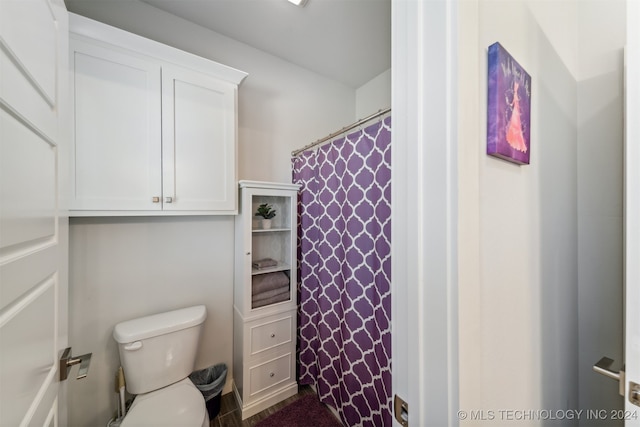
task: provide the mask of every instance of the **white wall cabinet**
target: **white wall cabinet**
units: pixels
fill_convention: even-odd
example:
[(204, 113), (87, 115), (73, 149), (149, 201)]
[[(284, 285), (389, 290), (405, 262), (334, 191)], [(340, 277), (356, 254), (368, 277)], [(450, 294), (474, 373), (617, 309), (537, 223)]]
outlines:
[[(247, 181), (240, 181), (240, 209), (235, 221), (236, 235), (234, 299), (234, 340), (233, 389), (242, 412), (243, 420), (296, 393), (298, 389), (296, 377), (297, 271), (296, 245), (297, 237), (297, 185)], [(277, 211), (270, 228), (265, 228), (258, 217), (254, 215), (259, 204), (269, 203)], [(260, 262), (275, 265), (255, 266)]]
[(237, 86), (247, 74), (222, 65), (85, 18), (71, 15), (71, 65), (73, 76), (74, 123), (71, 216), (120, 215), (233, 214), (237, 213), (237, 118)]

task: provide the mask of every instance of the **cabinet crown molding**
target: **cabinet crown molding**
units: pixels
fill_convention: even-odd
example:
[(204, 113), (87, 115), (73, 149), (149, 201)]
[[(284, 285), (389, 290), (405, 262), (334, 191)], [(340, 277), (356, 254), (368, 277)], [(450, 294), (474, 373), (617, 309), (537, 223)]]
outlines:
[(296, 190), (300, 189), (301, 185), (299, 184), (281, 183), (261, 181), (243, 180), (239, 180), (239, 188), (258, 188), (269, 189), (292, 190)]
[(188, 64), (193, 70), (208, 74), (238, 86), (246, 77), (248, 73), (191, 53), (184, 51), (112, 26), (74, 13), (69, 13), (69, 30), (72, 36), (82, 38), (84, 37), (110, 45), (125, 46), (127, 50), (162, 61), (184, 66)]

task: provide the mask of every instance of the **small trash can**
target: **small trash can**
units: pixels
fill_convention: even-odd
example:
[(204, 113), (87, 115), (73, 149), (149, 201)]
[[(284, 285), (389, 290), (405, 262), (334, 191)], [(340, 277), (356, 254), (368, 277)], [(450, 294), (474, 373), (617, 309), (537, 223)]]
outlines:
[(226, 364), (221, 363), (204, 369), (193, 372), (189, 377), (194, 384), (201, 392), (205, 400), (209, 418), (212, 420), (217, 416), (220, 410), (221, 397), (221, 393), (226, 382), (227, 368)]

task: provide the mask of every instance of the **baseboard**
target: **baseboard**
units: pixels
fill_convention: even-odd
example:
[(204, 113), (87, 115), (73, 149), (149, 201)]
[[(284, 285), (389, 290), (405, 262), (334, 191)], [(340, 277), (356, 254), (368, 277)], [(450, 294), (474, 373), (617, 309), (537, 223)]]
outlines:
[(244, 405), (234, 381), (233, 386), (233, 392), (239, 407), (241, 410), (241, 419), (244, 420), (276, 404), (289, 397), (293, 396), (298, 393), (298, 387), (297, 383), (294, 383), (279, 389), (259, 399), (246, 404)]

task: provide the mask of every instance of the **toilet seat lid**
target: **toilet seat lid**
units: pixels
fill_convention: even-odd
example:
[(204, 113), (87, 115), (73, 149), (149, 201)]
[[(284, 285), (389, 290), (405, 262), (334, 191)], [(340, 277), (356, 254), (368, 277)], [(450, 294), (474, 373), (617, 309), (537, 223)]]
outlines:
[(187, 378), (162, 389), (139, 395), (135, 399), (123, 421), (120, 427), (167, 426), (202, 427), (206, 412), (206, 406), (202, 394), (188, 378)]

